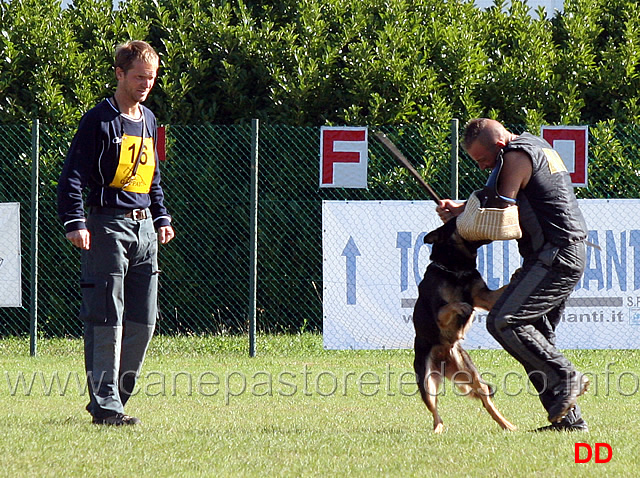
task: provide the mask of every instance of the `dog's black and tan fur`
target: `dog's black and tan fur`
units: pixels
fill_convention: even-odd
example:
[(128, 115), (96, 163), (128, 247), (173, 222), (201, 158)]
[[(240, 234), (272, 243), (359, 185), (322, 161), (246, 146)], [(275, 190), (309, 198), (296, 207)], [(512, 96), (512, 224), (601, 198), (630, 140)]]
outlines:
[(516, 430), (514, 426), (501, 415), (491, 400), (492, 390), (482, 379), (470, 357), (460, 344), (472, 322), (475, 306), (489, 311), (503, 290), (490, 291), (476, 268), (477, 249), (484, 243), (466, 241), (456, 232), (455, 219), (451, 221), (426, 235), (424, 241), (432, 244), (431, 261), (419, 286), (419, 295), (414, 309), (413, 318), (416, 334), (414, 368), (421, 397), (434, 418), (434, 433), (440, 433), (443, 429), (443, 422), (437, 410), (438, 391), (444, 376), (456, 384), (463, 393), (481, 400), (485, 408), (496, 422), (505, 430)]

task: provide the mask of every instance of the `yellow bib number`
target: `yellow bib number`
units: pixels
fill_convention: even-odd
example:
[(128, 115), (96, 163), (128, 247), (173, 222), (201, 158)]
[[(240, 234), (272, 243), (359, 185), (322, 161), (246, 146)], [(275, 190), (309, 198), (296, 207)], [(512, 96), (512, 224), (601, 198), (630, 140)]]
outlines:
[(141, 193), (149, 193), (155, 168), (155, 159), (153, 139), (152, 137), (145, 138), (139, 164), (135, 176), (132, 177), (133, 168), (137, 160), (141, 144), (141, 137), (123, 135), (117, 169), (113, 180), (109, 186), (121, 189), (128, 192)]

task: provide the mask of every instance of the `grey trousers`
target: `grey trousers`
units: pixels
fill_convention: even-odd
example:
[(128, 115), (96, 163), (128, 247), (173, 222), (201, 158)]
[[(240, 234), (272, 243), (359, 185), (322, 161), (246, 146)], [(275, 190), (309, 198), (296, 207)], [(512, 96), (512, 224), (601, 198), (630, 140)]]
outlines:
[(102, 418), (124, 412), (124, 407), (132, 393), (140, 373), (146, 352), (154, 331), (158, 312), (157, 303), (158, 277), (157, 252), (157, 236), (151, 219), (137, 220), (105, 215), (91, 214), (86, 223), (91, 235), (91, 248), (82, 252), (82, 276), (81, 280), (82, 298), (80, 317), (84, 322), (85, 365), (90, 399), (87, 410), (93, 417)]
[[(521, 363), (538, 392), (543, 406), (548, 411), (559, 395), (564, 392), (575, 369), (571, 362), (556, 348), (555, 330), (561, 319), (566, 301), (581, 277), (586, 264), (586, 253), (585, 246), (582, 242), (561, 248), (546, 248), (537, 257), (526, 258), (520, 272), (513, 277), (508, 287), (490, 312), (487, 318), (487, 329), (503, 348)], [(577, 407), (569, 418), (573, 421), (581, 420), (580, 411)]]

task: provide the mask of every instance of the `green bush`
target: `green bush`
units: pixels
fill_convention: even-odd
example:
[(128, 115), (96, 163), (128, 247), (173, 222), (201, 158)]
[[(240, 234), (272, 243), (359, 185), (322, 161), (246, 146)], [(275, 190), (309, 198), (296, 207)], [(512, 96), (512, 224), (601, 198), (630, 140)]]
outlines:
[(4, 65), (0, 73), (0, 124), (29, 121), (36, 116), (46, 124), (75, 125), (83, 112), (113, 90), (112, 54), (115, 44), (132, 38), (147, 39), (161, 53), (162, 67), (157, 86), (148, 103), (163, 124), (233, 124), (257, 118), (265, 122), (298, 126), (332, 124), (396, 125), (446, 122), (454, 117), (464, 120), (476, 116), (492, 116), (505, 122), (530, 125), (584, 123), (612, 120), (624, 123), (637, 121), (640, 113), (640, 6), (633, 0), (566, 0), (563, 14), (530, 9), (526, 2), (514, 0), (508, 9), (502, 0), (486, 11), (476, 8), (472, 1), (397, 0), (353, 2), (345, 0), (313, 0), (280, 2), (179, 0), (127, 0), (114, 10), (110, 0), (75, 0), (73, 7), (61, 9), (59, 0), (10, 0), (0, 3), (0, 55)]

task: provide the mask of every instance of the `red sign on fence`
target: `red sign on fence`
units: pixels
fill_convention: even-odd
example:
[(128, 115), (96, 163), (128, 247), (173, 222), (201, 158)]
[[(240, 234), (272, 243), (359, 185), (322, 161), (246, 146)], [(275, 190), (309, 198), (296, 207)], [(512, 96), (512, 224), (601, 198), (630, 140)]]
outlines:
[(366, 127), (322, 127), (320, 135), (320, 187), (367, 188), (368, 137), (368, 131)]
[(159, 161), (164, 161), (166, 158), (166, 132), (164, 126), (158, 126), (157, 129), (157, 141), (156, 150), (158, 155)]
[(587, 186), (588, 146), (588, 126), (541, 126), (541, 135), (559, 154), (566, 166), (571, 176), (573, 186), (583, 187)]

